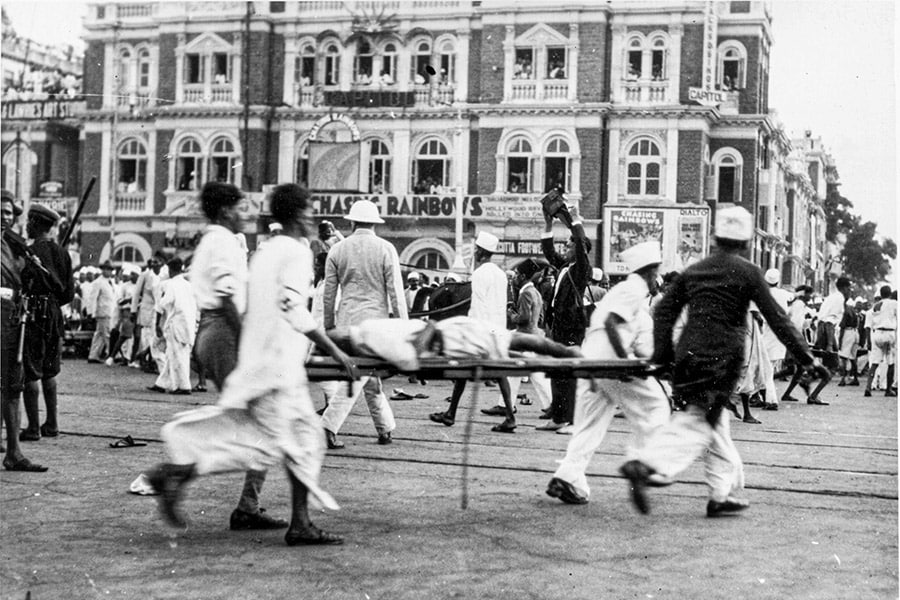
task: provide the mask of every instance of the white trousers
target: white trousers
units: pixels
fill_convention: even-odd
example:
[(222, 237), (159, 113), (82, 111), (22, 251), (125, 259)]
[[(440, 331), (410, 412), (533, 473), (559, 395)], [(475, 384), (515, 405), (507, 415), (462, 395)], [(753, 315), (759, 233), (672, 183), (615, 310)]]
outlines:
[(162, 428), (162, 438), (173, 463), (183, 465), (194, 464), (198, 475), (254, 470), (263, 471), (281, 463), (308, 488), (313, 506), (335, 510), (339, 508), (334, 499), (319, 487), (318, 479), (324, 455), (324, 434), (305, 387), (298, 390), (278, 389), (252, 401), (244, 408), (230, 408), (222, 405), (208, 406), (178, 414), (175, 419)]
[(672, 478), (689, 467), (696, 458), (704, 453), (705, 475), (710, 499), (721, 502), (744, 489), (744, 474), (742, 461), (730, 435), (730, 413), (723, 409), (715, 426), (711, 427), (702, 410), (690, 404), (685, 410), (673, 414), (668, 423), (652, 432), (647, 438), (642, 448), (636, 448), (632, 458), (640, 461), (665, 477)]
[(190, 390), (192, 386), (190, 376), (191, 371), (190, 364), (192, 346), (178, 342), (174, 338), (166, 336), (166, 340), (164, 365), (156, 381), (156, 385), (169, 391), (180, 390)]
[(633, 428), (633, 437), (626, 452), (626, 459), (631, 459), (636, 449), (643, 447), (649, 435), (658, 428), (668, 423), (671, 411), (668, 400), (659, 382), (653, 378), (635, 378), (628, 381), (609, 379), (599, 380), (597, 392), (590, 391), (590, 380), (579, 379), (574, 414), (574, 431), (567, 448), (566, 454), (554, 476), (570, 483), (585, 497), (589, 497), (590, 490), (585, 473), (592, 457), (601, 444), (615, 415), (617, 404), (622, 408)]
[[(540, 404), (542, 410), (549, 409), (552, 401), (552, 395), (550, 381), (543, 372), (536, 372), (528, 374), (532, 383), (535, 394)], [(521, 384), (521, 376), (509, 377), (511, 400), (515, 403)], [(498, 406), (504, 406), (501, 396), (498, 402)]]
[(141, 327), (140, 350), (141, 352), (149, 348), (151, 357), (156, 364), (159, 373), (163, 372), (165, 368), (166, 354), (165, 342), (164, 338), (159, 338), (156, 334), (154, 328), (152, 327)]
[(360, 385), (354, 385), (352, 394), (338, 394), (331, 399), (327, 408), (322, 416), (322, 426), (333, 433), (338, 433), (344, 422), (349, 415), (360, 396), (364, 396), (369, 411), (378, 434), (388, 433), (394, 430), (396, 426), (393, 413), (388, 400), (383, 392), (381, 378), (373, 377), (364, 377)]

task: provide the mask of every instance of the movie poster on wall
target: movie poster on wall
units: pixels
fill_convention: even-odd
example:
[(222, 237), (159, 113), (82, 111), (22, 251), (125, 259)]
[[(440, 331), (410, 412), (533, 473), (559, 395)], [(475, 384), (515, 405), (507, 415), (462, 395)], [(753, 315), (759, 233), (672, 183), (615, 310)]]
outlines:
[(336, 191), (359, 191), (360, 184), (359, 180), (361, 148), (360, 143), (350, 142), (333, 143), (323, 142), (309, 142), (309, 188), (315, 192)]
[(699, 261), (706, 255), (707, 239), (707, 212), (698, 211), (682, 210), (678, 219), (678, 227), (677, 244), (674, 268), (679, 271)]
[(621, 263), (620, 253), (633, 246), (646, 241), (658, 241), (662, 246), (663, 238), (664, 210), (624, 209), (610, 209), (610, 263)]

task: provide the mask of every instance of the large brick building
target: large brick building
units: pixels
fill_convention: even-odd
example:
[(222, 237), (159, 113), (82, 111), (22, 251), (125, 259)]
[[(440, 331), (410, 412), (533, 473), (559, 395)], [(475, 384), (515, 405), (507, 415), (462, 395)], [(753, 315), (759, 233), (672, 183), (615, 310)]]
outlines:
[[(396, 244), (403, 263), (427, 270), (450, 268), (477, 230), (488, 229), (502, 238), (507, 262), (539, 253), (540, 197), (551, 187), (561, 187), (583, 215), (595, 247), (594, 262), (612, 273), (622, 272), (618, 252), (642, 239), (661, 239), (668, 269), (682, 267), (707, 251), (714, 208), (723, 203), (741, 204), (756, 215), (760, 237), (754, 257), (761, 266), (783, 268), (788, 283), (816, 280), (816, 262), (805, 252), (814, 233), (803, 228), (820, 200), (788, 159), (798, 153), (769, 115), (768, 96), (771, 8), (768, 2), (574, 2), (556, 6), (533, 2), (446, 0), (391, 1), (371, 3), (321, 0), (309, 2), (96, 3), (88, 7), (84, 85), (87, 99), (82, 131), (81, 180), (97, 174), (100, 190), (86, 210), (82, 239), (85, 260), (143, 260), (155, 248), (190, 248), (204, 224), (195, 197), (205, 180), (232, 181), (247, 192), (248, 242), (252, 248), (266, 224), (265, 190), (278, 182), (299, 181), (316, 191), (317, 214), (337, 222), (359, 196), (375, 200), (387, 222), (381, 233)], [(789, 189), (803, 188), (803, 200), (789, 201)]]

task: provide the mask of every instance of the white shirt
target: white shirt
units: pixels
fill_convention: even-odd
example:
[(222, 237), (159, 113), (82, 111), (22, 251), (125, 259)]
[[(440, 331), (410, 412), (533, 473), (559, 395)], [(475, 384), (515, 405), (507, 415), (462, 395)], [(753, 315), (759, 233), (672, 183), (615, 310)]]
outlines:
[(207, 228), (194, 254), (191, 269), (191, 281), (198, 308), (203, 311), (221, 308), (223, 298), (230, 297), (240, 315), (246, 310), (248, 272), (245, 252), (235, 234), (220, 225), (211, 224)]
[(154, 273), (152, 269), (148, 268), (140, 274), (133, 291), (131, 311), (138, 315), (138, 325), (145, 327), (153, 327), (155, 316), (155, 301), (157, 289), (160, 281), (160, 275)]
[(96, 318), (110, 318), (114, 316), (117, 307), (116, 302), (116, 295), (113, 281), (103, 276), (99, 276), (92, 282), (91, 301), (89, 305), (89, 313)]
[(472, 291), (470, 308), (468, 313), (469, 317), (488, 324), (493, 332), (506, 330), (507, 282), (506, 274), (495, 264), (488, 262), (478, 267), (473, 273), (471, 280)]
[(162, 328), (165, 336), (183, 344), (192, 345), (195, 339), (198, 311), (191, 284), (185, 278), (182, 273), (175, 277), (167, 280), (160, 285), (160, 296), (155, 308), (156, 312), (163, 315), (164, 319)]
[(788, 306), (788, 314), (795, 327), (800, 331), (802, 331), (805, 325), (806, 315), (809, 311), (807, 304), (803, 300), (798, 297)]
[(623, 346), (630, 357), (649, 358), (653, 352), (653, 325), (649, 307), (649, 289), (645, 280), (639, 275), (632, 273), (623, 281), (612, 287), (596, 305), (582, 348), (586, 358), (603, 359), (612, 359), (619, 358), (609, 338), (604, 322), (610, 314), (615, 314), (624, 321), (617, 328)]
[(886, 299), (882, 298), (875, 303), (871, 311), (871, 320), (867, 321), (867, 325), (872, 331), (883, 330), (897, 330), (897, 301), (889, 298)]
[(845, 304), (846, 300), (843, 294), (839, 291), (835, 291), (825, 298), (818, 312), (818, 318), (820, 322), (827, 323), (831, 323), (836, 327), (838, 327), (843, 317)]
[(249, 402), (265, 394), (278, 390), (287, 390), (294, 396), (298, 388), (305, 389), (306, 373), (303, 364), (308, 354), (310, 342), (305, 334), (319, 328), (308, 308), (313, 280), (312, 255), (308, 246), (288, 236), (281, 235), (271, 240), (252, 257), (249, 268), (247, 308), (244, 318), (239, 348), (238, 365), (226, 380), (219, 404), (226, 407), (245, 408)]

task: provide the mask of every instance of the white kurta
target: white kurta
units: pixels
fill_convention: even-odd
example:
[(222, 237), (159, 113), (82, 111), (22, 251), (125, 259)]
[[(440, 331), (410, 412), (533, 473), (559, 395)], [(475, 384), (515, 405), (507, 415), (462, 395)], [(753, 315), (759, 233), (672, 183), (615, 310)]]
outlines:
[[(642, 447), (647, 436), (654, 430), (668, 422), (670, 411), (668, 400), (659, 382), (652, 378), (635, 377), (624, 381), (611, 379), (598, 382), (598, 391), (592, 391), (588, 380), (579, 380), (576, 398), (573, 435), (568, 445), (566, 454), (554, 476), (570, 483), (585, 497), (589, 497), (590, 490), (585, 473), (591, 459), (603, 440), (615, 413), (616, 405), (621, 406), (634, 430), (634, 437), (625, 453), (627, 458), (633, 457), (636, 448)], [(597, 304), (582, 346), (584, 357), (592, 359), (619, 359), (610, 341), (604, 322), (613, 313), (625, 321), (617, 329), (630, 357), (648, 358), (653, 352), (652, 321), (649, 311), (649, 291), (646, 280), (632, 273), (626, 280), (613, 287)]]
[[(785, 359), (786, 348), (777, 338), (772, 328), (766, 323), (762, 328), (762, 340), (770, 361), (778, 361)], [(773, 298), (779, 306), (787, 313), (789, 310), (789, 304), (792, 298), (792, 294), (788, 291), (777, 287), (771, 287), (770, 291)]]
[(165, 363), (155, 384), (168, 390), (191, 390), (190, 371), (190, 357), (196, 333), (197, 309), (191, 285), (182, 274), (163, 282), (160, 286), (160, 296), (155, 310), (163, 319), (162, 329), (165, 342)]
[(308, 394), (306, 372), (303, 366), (310, 342), (305, 334), (318, 327), (307, 308), (312, 286), (312, 255), (307, 245), (287, 236), (277, 236), (255, 253), (249, 268), (249, 292), (236, 369), (227, 378), (217, 405), (183, 413), (163, 428), (162, 434), (173, 462), (180, 464), (195, 464), (198, 474), (266, 469), (281, 461), (309, 490), (312, 502), (336, 510), (338, 504), (317, 484), (325, 449), (322, 427)]
[(471, 280), (471, 302), (468, 316), (479, 321), (489, 324), (494, 331), (506, 330), (507, 282), (507, 278), (504, 272), (495, 264), (489, 262), (481, 265), (473, 272)]

